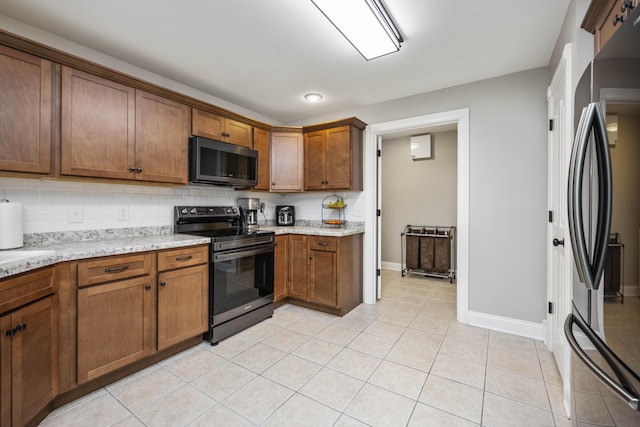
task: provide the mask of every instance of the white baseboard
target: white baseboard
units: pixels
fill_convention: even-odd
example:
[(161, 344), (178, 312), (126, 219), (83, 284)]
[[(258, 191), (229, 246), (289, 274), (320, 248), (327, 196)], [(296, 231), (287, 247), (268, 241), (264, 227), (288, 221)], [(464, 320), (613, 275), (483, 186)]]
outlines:
[(544, 324), (525, 321), (477, 312), (469, 311), (468, 315), (469, 325), (512, 334), (543, 341), (545, 336), (545, 331)]
[(402, 270), (401, 263), (389, 262), (382, 261), (381, 263), (381, 267), (382, 269), (386, 269), (394, 271), (398, 271), (398, 272)]

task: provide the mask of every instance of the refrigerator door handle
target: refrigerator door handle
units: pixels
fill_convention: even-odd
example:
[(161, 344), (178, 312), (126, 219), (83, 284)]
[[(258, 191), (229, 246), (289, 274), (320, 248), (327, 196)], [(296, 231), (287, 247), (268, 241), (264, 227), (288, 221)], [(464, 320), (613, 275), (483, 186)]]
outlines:
[[(623, 371), (627, 372), (638, 381), (640, 380), (639, 376), (625, 364), (600, 338), (584, 321), (577, 311), (574, 305), (574, 312), (579, 314), (569, 314), (565, 321), (564, 327), (565, 335), (571, 348), (586, 366), (601, 380), (608, 386), (632, 408), (637, 411), (639, 410), (640, 396), (628, 379)], [(619, 381), (614, 379), (592, 360), (579, 345), (573, 333), (573, 326), (574, 324), (582, 331), (596, 348), (598, 352), (607, 363)]]
[[(569, 228), (574, 256), (579, 277), (588, 289), (598, 289), (604, 268), (604, 264), (610, 230), (612, 202), (612, 189), (611, 166), (605, 122), (599, 103), (593, 102), (584, 108), (578, 126), (572, 152), (569, 170), (568, 194)], [(593, 244), (593, 253), (589, 253), (584, 229), (583, 198), (583, 180), (590, 136), (593, 131), (598, 183), (598, 200), (595, 238)]]

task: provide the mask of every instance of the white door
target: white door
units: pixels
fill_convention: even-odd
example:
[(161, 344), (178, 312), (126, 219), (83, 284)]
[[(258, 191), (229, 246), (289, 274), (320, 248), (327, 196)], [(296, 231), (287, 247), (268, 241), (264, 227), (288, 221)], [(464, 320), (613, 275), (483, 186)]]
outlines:
[(568, 44), (564, 47), (563, 55), (548, 90), (548, 109), (550, 123), (548, 137), (548, 207), (549, 211), (547, 261), (547, 275), (548, 299), (551, 305), (547, 319), (546, 344), (553, 352), (564, 383), (565, 407), (568, 411), (570, 384), (571, 351), (564, 335), (564, 321), (571, 310), (571, 287), (573, 270), (572, 266), (573, 260), (570, 239), (567, 224), (567, 196), (568, 170), (573, 137), (572, 45)]
[[(376, 298), (381, 300), (382, 296), (381, 260), (381, 242), (382, 238), (381, 221), (381, 215), (376, 214), (377, 239), (376, 246), (376, 269), (377, 273), (376, 280)], [(381, 212), (382, 170), (381, 152), (382, 146), (382, 135), (377, 135), (377, 160), (376, 205), (377, 212)]]

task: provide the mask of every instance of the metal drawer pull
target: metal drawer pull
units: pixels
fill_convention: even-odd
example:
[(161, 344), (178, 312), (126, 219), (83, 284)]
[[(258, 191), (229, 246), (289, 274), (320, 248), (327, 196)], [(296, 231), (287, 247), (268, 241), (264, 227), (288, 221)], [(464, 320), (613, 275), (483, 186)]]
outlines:
[(317, 242), (317, 246), (325, 246), (325, 247), (329, 245), (328, 243), (324, 242)]
[(193, 258), (193, 256), (191, 255), (187, 255), (189, 256), (177, 257), (174, 259), (177, 261), (187, 261)]
[(105, 273), (115, 273), (124, 271), (128, 269), (129, 267), (130, 266), (126, 265), (125, 266), (106, 268), (105, 269)]

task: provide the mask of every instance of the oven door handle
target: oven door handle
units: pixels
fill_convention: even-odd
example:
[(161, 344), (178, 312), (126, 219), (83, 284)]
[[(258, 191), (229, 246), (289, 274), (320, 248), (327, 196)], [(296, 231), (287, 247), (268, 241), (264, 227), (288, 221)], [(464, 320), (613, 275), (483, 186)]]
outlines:
[(248, 249), (230, 252), (213, 253), (213, 259), (214, 263), (219, 262), (246, 257), (273, 252), (274, 252), (275, 244), (270, 244), (268, 245), (261, 246), (258, 248)]
[[(628, 372), (636, 381), (640, 381), (638, 375), (621, 360), (595, 333), (583, 320), (574, 305), (574, 313), (570, 313), (565, 320), (564, 329), (565, 335), (571, 348), (586, 366), (601, 380), (607, 385), (632, 408), (637, 411), (639, 410), (640, 396), (626, 376), (623, 371)], [(580, 346), (574, 335), (573, 328), (574, 323), (581, 330), (595, 347), (599, 354), (606, 362), (617, 378), (618, 382), (614, 379), (592, 360)]]

